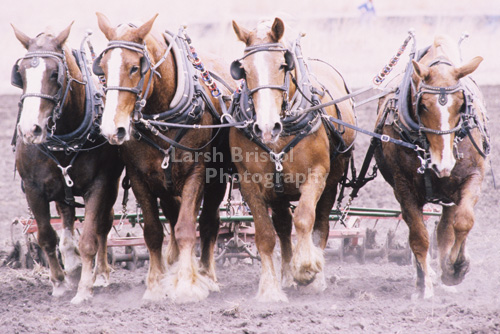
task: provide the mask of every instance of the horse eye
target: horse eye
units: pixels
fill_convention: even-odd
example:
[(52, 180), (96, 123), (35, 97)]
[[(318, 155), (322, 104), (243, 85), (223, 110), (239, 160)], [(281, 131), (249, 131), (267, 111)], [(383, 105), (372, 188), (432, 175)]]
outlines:
[(58, 73), (57, 71), (53, 71), (50, 76), (50, 79), (53, 80), (57, 80), (58, 78)]
[(130, 71), (130, 75), (134, 74), (134, 73), (138, 72), (139, 68), (139, 67), (134, 65), (134, 66), (131, 67)]
[(425, 105), (421, 104), (420, 107), (420, 109), (426, 112), (428, 112), (428, 109)]

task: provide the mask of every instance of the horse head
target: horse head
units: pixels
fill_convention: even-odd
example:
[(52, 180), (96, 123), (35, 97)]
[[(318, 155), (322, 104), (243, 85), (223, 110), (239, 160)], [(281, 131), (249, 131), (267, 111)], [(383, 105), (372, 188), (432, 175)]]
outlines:
[(67, 82), (66, 72), (67, 68), (64, 50), (64, 45), (69, 35), (72, 23), (56, 36), (50, 33), (42, 33), (34, 38), (29, 37), (12, 25), (16, 37), (27, 50), (26, 55), (18, 60), (13, 68), (11, 81), (13, 85), (23, 89), (23, 93), (21, 97), (22, 109), (17, 129), (24, 142), (28, 144), (40, 144), (46, 140), (48, 128), (54, 129), (56, 120), (59, 116), (64, 103), (63, 98), (63, 89)]
[(256, 118), (253, 128), (254, 134), (265, 143), (276, 142), (283, 128), (281, 117), (284, 107), (288, 99), (288, 72), (292, 71), (294, 67), (293, 54), (282, 44), (285, 28), (282, 19), (276, 18), (273, 22), (261, 22), (256, 29), (250, 31), (240, 26), (233, 20), (233, 28), (239, 40), (246, 44), (245, 55), (231, 64), (231, 74), (235, 80), (244, 79), (248, 92), (249, 97), (253, 100)]
[[(93, 68), (95, 74), (106, 78), (106, 103), (103, 113), (101, 131), (111, 144), (119, 145), (130, 139), (132, 116), (138, 102), (145, 104), (147, 97), (143, 95), (148, 83), (151, 72), (151, 61), (146, 44), (148, 35), (158, 14), (145, 23), (139, 26), (131, 25), (121, 25), (113, 28), (107, 17), (100, 13), (96, 13), (99, 27), (109, 41), (108, 46), (99, 57), (95, 60)], [(152, 94), (151, 88), (148, 94)]]
[(475, 71), (483, 59), (482, 57), (477, 57), (459, 66), (455, 66), (461, 61), (456, 56), (458, 47), (453, 47), (449, 40), (439, 35), (425, 56), (419, 61), (412, 61), (414, 69), (413, 81), (417, 91), (415, 99), (415, 116), (421, 124), (421, 131), (425, 133), (428, 142), (431, 162), (430, 166), (439, 177), (449, 177), (456, 162), (453, 150), (455, 134), (460, 126), (461, 114), (465, 108), (465, 102), (464, 87), (459, 80)]

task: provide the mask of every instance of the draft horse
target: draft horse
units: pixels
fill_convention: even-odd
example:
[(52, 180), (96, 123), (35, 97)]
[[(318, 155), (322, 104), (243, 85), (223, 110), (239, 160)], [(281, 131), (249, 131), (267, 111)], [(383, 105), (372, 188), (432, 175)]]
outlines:
[[(120, 145), (123, 158), (133, 191), (144, 215), (144, 235), (150, 258), (146, 290), (143, 298), (147, 300), (158, 300), (167, 295), (176, 302), (193, 302), (206, 298), (210, 290), (218, 290), (213, 252), (219, 225), (219, 206), (224, 196), (226, 183), (215, 177), (216, 182), (209, 183), (207, 170), (218, 171), (222, 165), (230, 163), (228, 155), (224, 157), (216, 142), (220, 140), (221, 134), (210, 128), (193, 129), (189, 127), (210, 126), (218, 122), (221, 112), (219, 99), (213, 89), (202, 83), (202, 79), (211, 84), (207, 71), (196, 77), (193, 66), (187, 59), (193, 56), (183, 31), (176, 36), (167, 32), (161, 35), (151, 30), (157, 14), (145, 23), (119, 25), (115, 28), (103, 14), (97, 13), (99, 27), (110, 43), (94, 63), (94, 73), (105, 77), (107, 83), (106, 92), (107, 102), (104, 110), (101, 130), (111, 144)], [(169, 268), (168, 274), (162, 256), (164, 229), (159, 217), (159, 205), (172, 227), (166, 257)], [(201, 240), (201, 266), (199, 269), (195, 258), (196, 222), (203, 197), (203, 207), (199, 220)], [(206, 55), (202, 58), (211, 70), (221, 72), (220, 59)], [(170, 126), (155, 125), (155, 121), (169, 122)]]
[[(284, 37), (285, 24), (277, 17), (273, 22), (261, 22), (255, 30), (247, 30), (233, 21), (233, 27), (238, 39), (246, 44), (244, 56), (231, 64), (231, 73), (234, 79), (241, 79), (241, 89), (234, 96), (231, 111), (234, 120), (249, 122), (249, 126), (241, 129), (234, 128), (230, 129), (230, 142), (232, 157), (238, 173), (241, 190), (254, 218), (256, 233), (255, 242), (262, 260), (262, 268), (257, 299), (261, 301), (286, 301), (287, 297), (281, 288), (298, 284), (312, 286), (314, 290), (321, 291), (327, 288), (323, 272), (324, 262), (323, 250), (326, 246), (329, 232), (329, 215), (335, 200), (338, 185), (347, 168), (356, 132), (347, 128), (334, 125), (326, 119), (332, 117), (354, 125), (355, 119), (352, 101), (348, 100), (315, 111), (305, 112), (308, 107), (333, 100), (348, 94), (343, 78), (332, 66), (320, 61), (305, 62), (298, 42), (287, 42)], [(277, 277), (272, 257), (277, 234), (279, 238), (282, 258), (281, 271), (282, 285)], [(292, 221), (296, 232), (297, 243), (292, 251), (291, 241)], [(290, 201), (299, 201), (292, 214)]]
[[(29, 207), (38, 225), (38, 243), (48, 258), (54, 297), (61, 295), (79, 280), (78, 292), (72, 302), (80, 301), (89, 297), (96, 277), (101, 276), (108, 282), (110, 270), (107, 261), (107, 236), (113, 222), (113, 206), (117, 196), (119, 179), (123, 168), (117, 148), (110, 145), (100, 136), (98, 123), (103, 102), (87, 62), (83, 48), (72, 51), (65, 43), (70, 33), (72, 24), (57, 35), (45, 32), (32, 39), (13, 26), (15, 35), (28, 52), (13, 65), (12, 84), (23, 89), (13, 143), (15, 147), (15, 163), (22, 180), (22, 184)], [(64, 264), (64, 271), (60, 266), (56, 251), (58, 237), (51, 225), (50, 202), (55, 202), (56, 208), (63, 221), (64, 228), (59, 245)], [(85, 209), (85, 222), (77, 250), (74, 238), (75, 208), (81, 206), (75, 200), (75, 196), (83, 197)], [(96, 265), (94, 272), (91, 265), (97, 253)]]
[(433, 297), (433, 287), (428, 259), (429, 236), (423, 221), (422, 211), (425, 203), (435, 203), (443, 205), (442, 215), (437, 227), (437, 242), (442, 282), (447, 285), (455, 285), (461, 283), (469, 269), (470, 261), (466, 251), (466, 238), (474, 223), (474, 206), (478, 200), (484, 175), (486, 157), (489, 152), (489, 141), (486, 126), (487, 118), (482, 96), (476, 84), (468, 75), (474, 71), (482, 61), (482, 57), (476, 57), (462, 65), (458, 47), (447, 36), (436, 36), (433, 44), (420, 52), (409, 64), (403, 76), (391, 85), (399, 86), (398, 95), (391, 94), (379, 100), (376, 131), (394, 138), (400, 139), (417, 147), (412, 149), (383, 141), (375, 150), (376, 161), (385, 180), (392, 186), (396, 198), (401, 205), (402, 215), (409, 228), (409, 243), (416, 260), (417, 278), (416, 282), (417, 296), (424, 298)]

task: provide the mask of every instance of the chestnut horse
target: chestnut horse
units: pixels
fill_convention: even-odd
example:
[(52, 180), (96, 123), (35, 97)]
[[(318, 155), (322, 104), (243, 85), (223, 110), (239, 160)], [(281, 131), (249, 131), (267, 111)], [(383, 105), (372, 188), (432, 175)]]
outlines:
[(429, 298), (433, 296), (433, 288), (428, 260), (429, 236), (423, 221), (423, 206), (429, 202), (443, 205), (442, 215), (437, 228), (437, 240), (442, 282), (447, 285), (455, 285), (460, 283), (469, 269), (469, 258), (466, 251), (466, 238), (474, 223), (474, 207), (479, 197), (484, 173), (486, 156), (489, 152), (488, 136), (486, 128), (486, 112), (481, 94), (476, 84), (468, 75), (474, 71), (483, 59), (477, 56), (467, 63), (461, 64), (458, 46), (447, 37), (437, 35), (432, 46), (423, 51), (422, 57), (409, 63), (405, 74), (407, 79), (399, 80), (399, 91), (410, 91), (408, 95), (399, 97), (398, 104), (393, 93), (379, 100), (377, 130), (384, 134), (417, 145), (419, 149), (413, 150), (384, 141), (375, 151), (376, 161), (385, 180), (393, 187), (396, 198), (400, 204), (403, 218), (409, 227), (409, 244), (416, 258), (417, 279), (416, 284), (418, 297)]
[[(245, 55), (231, 64), (231, 73), (234, 79), (243, 79), (240, 93), (235, 95), (231, 110), (234, 118), (250, 121), (251, 125), (243, 129), (232, 128), (230, 132), (230, 143), (233, 160), (237, 168), (242, 193), (251, 210), (255, 222), (256, 234), (256, 245), (262, 260), (262, 268), (257, 299), (261, 301), (286, 301), (287, 297), (281, 288), (296, 284), (307, 285), (311, 283), (314, 290), (324, 290), (326, 286), (323, 270), (324, 264), (323, 250), (326, 246), (329, 230), (329, 215), (334, 203), (338, 185), (347, 167), (355, 135), (354, 131), (348, 128), (333, 126), (325, 117), (334, 117), (354, 125), (355, 119), (352, 101), (348, 100), (313, 112), (301, 112), (313, 104), (323, 103), (348, 94), (343, 78), (334, 68), (323, 62), (315, 61), (306, 64), (302, 56), (298, 42), (289, 44), (284, 38), (285, 26), (281, 19), (277, 18), (272, 22), (261, 22), (255, 30), (247, 30), (233, 21), (233, 28), (239, 40), (246, 44)], [(276, 275), (272, 255), (276, 241), (276, 233), (280, 240), (282, 261), (281, 270), (282, 285)], [(293, 250), (291, 242), (292, 220), (296, 231), (297, 243)], [(299, 201), (292, 214), (289, 201)]]
[[(162, 36), (151, 30), (157, 14), (145, 23), (113, 26), (103, 14), (97, 13), (99, 27), (109, 41), (108, 46), (94, 64), (94, 73), (105, 76), (107, 84), (107, 101), (103, 115), (102, 132), (112, 144), (120, 145), (123, 158), (133, 191), (144, 214), (144, 234), (150, 257), (147, 287), (143, 298), (147, 300), (159, 300), (167, 294), (176, 302), (192, 302), (206, 298), (210, 290), (218, 290), (213, 252), (219, 225), (219, 206), (225, 193), (226, 183), (218, 182), (207, 185), (206, 168), (210, 163), (229, 163), (229, 157), (224, 161), (220, 151), (216, 152), (214, 143), (220, 138), (211, 128), (188, 129), (190, 125), (207, 126), (217, 123), (221, 112), (219, 102), (202, 82), (202, 77), (208, 80), (206, 72), (195, 79), (193, 64), (187, 62), (189, 51), (186, 35), (182, 32), (175, 36), (166, 33)], [(171, 225), (171, 234), (166, 256), (168, 271), (162, 258), (162, 249), (164, 230), (159, 218), (158, 198), (161, 209)], [(194, 254), (196, 239), (196, 221), (202, 199), (203, 207), (199, 220), (201, 239), (201, 269), (197, 264)], [(207, 67), (222, 73), (218, 58), (204, 56)], [(170, 126), (155, 126), (154, 121), (170, 122)], [(178, 130), (176, 123), (188, 126)], [(213, 153), (212, 159), (207, 153)]]
[[(113, 222), (113, 206), (117, 196), (119, 179), (123, 168), (117, 148), (110, 145), (99, 134), (99, 126), (96, 122), (102, 109), (102, 102), (83, 51), (72, 50), (64, 44), (71, 30), (71, 25), (58, 34), (42, 33), (33, 39), (14, 27), (15, 36), (28, 51), (14, 66), (12, 74), (12, 83), (23, 89), (15, 137), (16, 167), (21, 177), (28, 204), (38, 225), (38, 243), (48, 258), (54, 297), (63, 294), (75, 279), (78, 283), (80, 268), (82, 273), (75, 302), (89, 297), (96, 276), (101, 275), (108, 281), (110, 271), (107, 261), (107, 236)], [(83, 196), (85, 208), (85, 223), (79, 242), (79, 252), (74, 241), (75, 202), (74, 196)], [(57, 235), (51, 225), (50, 202), (55, 202), (56, 208), (63, 221), (64, 228), (59, 245), (64, 263), (64, 271), (60, 265), (56, 254)], [(96, 267), (93, 273), (91, 264), (97, 253)]]

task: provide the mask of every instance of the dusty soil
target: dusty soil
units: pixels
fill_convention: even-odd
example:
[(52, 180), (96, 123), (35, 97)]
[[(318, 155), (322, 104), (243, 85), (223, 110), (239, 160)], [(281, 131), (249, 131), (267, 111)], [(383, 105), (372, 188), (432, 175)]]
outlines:
[[(411, 296), (414, 291), (415, 270), (412, 264), (401, 265), (381, 259), (372, 260), (362, 265), (349, 256), (342, 262), (338, 257), (327, 255), (326, 272), (328, 287), (322, 294), (309, 294), (301, 289), (288, 291), (289, 302), (281, 304), (259, 304), (254, 299), (258, 285), (260, 268), (258, 262), (251, 264), (243, 261), (221, 265), (217, 267), (221, 292), (212, 294), (204, 301), (195, 304), (177, 305), (167, 300), (158, 304), (143, 303), (141, 299), (145, 286), (146, 266), (132, 271), (117, 266), (111, 276), (112, 282), (107, 288), (96, 288), (93, 301), (80, 306), (70, 304), (73, 293), (58, 299), (51, 297), (51, 287), (46, 269), (13, 269), (7, 266), (0, 266), (0, 333), (272, 333), (500, 333), (500, 245), (500, 229), (495, 227), (500, 214), (498, 190), (494, 186), (492, 170), (488, 168), (480, 201), (476, 207), (476, 223), (467, 240), (472, 262), (471, 270), (462, 284), (453, 289), (445, 288), (438, 283), (435, 288), (435, 297), (429, 300), (412, 300)], [(1, 200), (0, 221), (0, 265), (12, 249), (10, 233), (12, 219), (27, 216), (26, 202), (20, 189), (20, 177), (14, 178), (14, 159), (10, 145), (17, 109), (17, 96), (0, 96), (0, 151), (3, 157), (0, 161), (0, 196)], [(369, 207), (397, 208), (392, 191), (380, 176), (364, 187), (353, 205)], [(496, 149), (499, 145), (500, 119), (500, 87), (486, 86), (482, 88), (486, 96), (490, 119), (489, 128), (492, 135), (492, 165), (497, 174), (499, 161)], [(369, 129), (373, 128), (376, 104), (372, 102), (357, 109), (360, 126)], [(360, 134), (357, 140), (356, 159), (359, 169), (369, 138)], [(386, 229), (397, 227), (394, 221), (378, 222), (379, 236), (377, 244), (384, 244)], [(408, 230), (402, 223), (397, 229), (403, 244)], [(364, 227), (372, 227), (374, 222), (365, 222)], [(438, 271), (435, 261), (431, 266)]]

